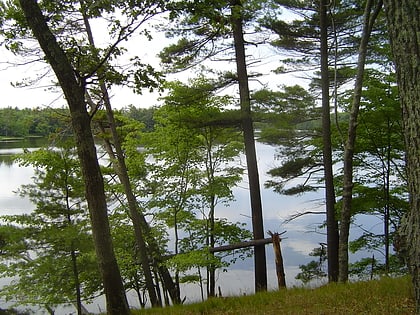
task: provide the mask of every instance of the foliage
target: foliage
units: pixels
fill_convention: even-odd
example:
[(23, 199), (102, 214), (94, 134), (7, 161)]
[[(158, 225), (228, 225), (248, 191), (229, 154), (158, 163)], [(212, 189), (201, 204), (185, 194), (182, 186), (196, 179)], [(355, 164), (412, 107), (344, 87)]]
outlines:
[(11, 310), (10, 308), (6, 310), (2, 309), (0, 309), (0, 315), (29, 315), (32, 314), (28, 311), (23, 311), (17, 310), (12, 308)]
[[(69, 121), (68, 112), (64, 109), (38, 108), (40, 107), (22, 109), (7, 107), (9, 108), (0, 108), (0, 137), (11, 137), (46, 136), (59, 131), (68, 133), (72, 132), (68, 128)], [(35, 104), (27, 104), (30, 105), (37, 105)]]
[[(142, 209), (153, 219), (163, 249), (167, 244), (167, 233), (176, 230), (175, 252), (181, 254), (170, 261), (178, 271), (186, 271), (193, 267), (224, 266), (221, 257), (208, 257), (207, 247), (245, 237), (247, 233), (241, 225), (216, 219), (214, 214), (216, 203), (229, 203), (233, 198), (231, 188), (241, 179), (242, 169), (235, 158), (243, 147), (238, 140), (238, 112), (223, 109), (236, 103), (231, 96), (217, 96), (213, 93), (239, 79), (228, 70), (221, 73), (213, 71), (219, 77), (217, 82), (200, 78), (192, 83), (171, 82), (167, 84), (169, 93), (162, 108), (146, 110), (130, 107), (121, 113), (145, 125), (121, 117), (120, 133), (125, 137), (125, 151), (131, 179)], [(96, 84), (99, 79), (109, 85), (126, 85), (138, 93), (162, 88), (162, 74), (136, 56), (130, 56), (130, 66), (121, 66), (122, 57), (131, 51), (121, 45), (135, 33), (151, 40), (151, 31), (142, 24), (166, 9), (172, 25), (164, 27), (169, 35), (179, 40), (159, 53), (163, 63), (175, 72), (195, 66), (203, 60), (232, 59), (232, 1), (203, 1), (154, 1), (132, 2), (110, 1), (97, 3), (44, 1), (40, 4), (48, 19), (49, 27), (56, 34), (81, 84), (99, 103), (90, 105), (91, 114), (100, 115), (101, 101)], [(386, 68), (390, 55), (382, 22), (376, 30), (369, 62), (374, 64), (366, 75), (356, 150), (356, 183), (354, 187), (353, 214), (365, 213), (380, 215), (391, 228), (391, 235), (373, 235), (366, 233), (350, 245), (353, 250), (378, 250), (393, 238), (393, 234), (407, 208), (407, 196), (400, 110), (392, 70)], [(278, 157), (282, 165), (268, 172), (274, 179), (265, 184), (282, 194), (298, 194), (319, 189), (323, 186), (319, 114), (315, 96), (299, 86), (284, 86), (276, 91), (265, 89), (252, 94), (254, 118), (258, 123), (261, 141), (279, 146)], [(60, 220), (64, 207), (56, 199), (57, 207), (50, 206), (51, 190), (50, 183), (58, 182), (62, 170), (53, 165), (54, 158), (40, 156), (27, 162), (40, 167), (38, 188), (26, 187), (41, 209), (33, 215), (7, 218), (14, 223), (4, 227), (4, 246), (17, 246), (6, 251), (9, 256), (19, 260), (19, 264), (35, 268), (34, 261), (44, 268), (53, 262), (49, 254), (60, 255), (69, 250), (76, 228)], [(278, 36), (272, 43), (279, 51), (296, 53), (283, 59), (276, 73), (311, 70), (319, 61), (318, 1), (242, 1), (247, 43), (260, 44), (264, 35), (254, 22), (265, 13), (259, 24)], [(336, 165), (340, 166), (342, 143), (339, 126), (347, 120), (349, 94), (337, 89), (350, 81), (355, 72), (351, 65), (359, 38), (362, 1), (335, 1), (329, 8), (329, 43), (332, 50), (330, 75), (333, 83), (336, 111), (340, 108), (344, 113), (336, 113), (336, 127), (333, 131)], [(21, 110), (7, 108), (0, 110), (0, 136), (45, 136), (56, 130), (67, 131), (68, 121), (59, 119), (68, 115), (65, 111), (45, 109)], [(45, 61), (39, 49), (33, 47), (28, 26), (16, 2), (1, 3), (0, 34), (6, 48), (30, 61)], [(115, 211), (114, 222), (118, 256), (127, 281), (127, 288), (141, 289), (142, 277), (132, 239), (126, 233), (130, 231), (125, 210), (122, 206)], [(97, 21), (108, 30), (108, 36), (98, 48), (89, 44), (84, 35), (83, 17)], [(80, 212), (72, 213), (83, 232), (88, 232), (88, 224), (81, 219), (84, 202), (79, 200)], [(296, 15), (293, 21), (278, 20), (278, 6)], [(42, 280), (22, 271), (22, 280), (42, 286)], [(46, 238), (43, 223), (54, 232), (60, 231), (60, 238)], [(82, 187), (74, 188), (66, 192), (70, 198), (81, 198)], [(16, 85), (26, 86), (47, 75), (46, 71), (40, 77), (24, 79)], [(305, 272), (323, 274), (316, 261)], [(58, 302), (52, 291), (46, 290), (45, 295), (51, 305)], [(89, 266), (92, 257), (87, 247), (86, 256), (78, 257)], [(66, 297), (71, 288), (64, 286), (55, 293)], [(63, 256), (54, 256), (58, 266), (67, 264)], [(28, 259), (28, 249), (38, 251), (38, 257)], [(314, 77), (311, 86), (314, 92), (321, 82)], [(89, 244), (89, 234), (85, 233), (79, 237)], [(38, 245), (52, 242), (49, 250)], [(146, 136), (139, 133), (144, 127), (150, 133)], [(342, 180), (337, 167), (336, 184)], [(118, 196), (122, 189), (114, 186), (113, 191)], [(35, 239), (28, 244), (24, 241), (30, 237)], [(93, 280), (92, 293), (98, 288)], [(49, 88), (54, 89), (58, 86), (54, 81)], [(70, 270), (62, 267), (57, 273)], [(80, 179), (80, 174), (75, 172), (74, 177)], [(34, 233), (37, 228), (44, 233)], [(190, 280), (198, 279), (188, 274)], [(48, 184), (42, 183), (43, 175)]]
[[(278, 146), (276, 154), (282, 165), (267, 171), (275, 179), (266, 181), (265, 186), (272, 188), (278, 193), (287, 194), (298, 194), (318, 189), (323, 179), (322, 158), (322, 152), (320, 146), (320, 129), (319, 120), (320, 110), (315, 104), (315, 99), (310, 93), (300, 86), (283, 86), (281, 91), (273, 91), (265, 90), (257, 91), (253, 96), (254, 103), (253, 107), (257, 117), (262, 121), (259, 125), (260, 131), (260, 141), (266, 143)], [(286, 185), (290, 182), (298, 183), (294, 186)]]
[(0, 271), (3, 277), (17, 278), (7, 285), (3, 287), (0, 293), (7, 300), (11, 299), (16, 305), (44, 305), (52, 307), (58, 304), (71, 303), (76, 300), (76, 289), (80, 290), (82, 295), (77, 298), (90, 299), (102, 289), (98, 280), (99, 276), (87, 216), (86, 204), (84, 200), (83, 188), (80, 182), (80, 169), (73, 148), (66, 143), (63, 147), (55, 149), (41, 149), (18, 156), (18, 161), (23, 165), (35, 167), (34, 183), (22, 186), (20, 194), (28, 197), (37, 206), (31, 213), (18, 215), (8, 215), (1, 217), (4, 224), (0, 228), (2, 242)]
[(311, 260), (308, 264), (304, 265), (300, 265), (301, 272), (296, 275), (295, 279), (299, 280), (303, 282), (303, 284), (307, 284), (314, 280), (320, 280), (328, 275), (324, 272), (324, 265), (327, 258), (327, 253), (326, 249), (325, 244), (321, 244), (321, 246), (313, 249), (313, 250), (309, 255), (314, 257), (318, 257), (318, 260)]
[(145, 131), (152, 131), (154, 128), (154, 122), (153, 117), (155, 109), (156, 108), (138, 108), (132, 105), (128, 106), (130, 107), (124, 108), (122, 109), (121, 113), (122, 115), (135, 120), (143, 123), (145, 127)]
[[(372, 35), (375, 45), (371, 44), (369, 57), (367, 63), (376, 65), (367, 67), (362, 94), (354, 162), (354, 182), (352, 206), (352, 216), (360, 213), (380, 215), (386, 223), (385, 233), (370, 238), (371, 243), (357, 249), (361, 250), (369, 248), (376, 251), (388, 246), (392, 241), (394, 231), (399, 226), (402, 215), (408, 208), (405, 178), (404, 145), (402, 134), (401, 111), (394, 77), (391, 70), (384, 61), (389, 55), (387, 40), (380, 34), (385, 24), (381, 15), (378, 24)], [(287, 109), (277, 117), (261, 125), (262, 141), (279, 144), (278, 155), (281, 165), (267, 172), (274, 178), (266, 182), (266, 187), (271, 187), (277, 192), (284, 194), (299, 194), (323, 188), (322, 166), (320, 132), (315, 110), (312, 123), (299, 125), (290, 120), (292, 128), (283, 127), (285, 119), (290, 116)], [(330, 10), (334, 23), (329, 26), (336, 28), (330, 33), (333, 47), (338, 44), (339, 55), (332, 54), (331, 59), (339, 57), (340, 63), (345, 65), (343, 69), (332, 68), (332, 81), (336, 80), (336, 86), (333, 90), (335, 94), (335, 124), (332, 129), (335, 170), (335, 188), (337, 196), (342, 194), (342, 131), (348, 120), (348, 112), (354, 90), (345, 91), (344, 84), (338, 92), (338, 86), (353, 76), (354, 72), (346, 62), (350, 61), (359, 35), (355, 28), (349, 32), (356, 32), (354, 38), (348, 39), (348, 32), (339, 33), (357, 21), (357, 17), (362, 7), (359, 3), (338, 2)], [(317, 43), (306, 40), (319, 35), (310, 25), (317, 25), (317, 3), (305, 4), (299, 2), (279, 1), (287, 9), (297, 13), (295, 22), (288, 24), (274, 17), (270, 20), (262, 21), (265, 26), (272, 29), (280, 38), (272, 44), (285, 51), (293, 51), (298, 53), (296, 59), (284, 61), (290, 66), (295, 66), (298, 70), (303, 64), (308, 65), (317, 60)], [(301, 97), (296, 90), (282, 88), (291, 95), (278, 100), (272, 96), (266, 104), (268, 110), (274, 111), (277, 107), (281, 109), (282, 99), (286, 100)], [(299, 114), (299, 107), (289, 100), (290, 108)], [(378, 50), (378, 42), (384, 43), (384, 48)], [(341, 199), (337, 199), (336, 208), (341, 207)], [(306, 113), (296, 116), (303, 119)], [(334, 43), (334, 31), (338, 37)], [(386, 261), (388, 250), (384, 250)], [(304, 100), (300, 99), (300, 105), (304, 104)], [(313, 82), (313, 87), (317, 86), (317, 82)]]
[(361, 260), (349, 264), (349, 274), (352, 279), (363, 280), (375, 279), (387, 274), (394, 276), (400, 276), (405, 275), (409, 272), (403, 261), (396, 256), (398, 255), (390, 255), (390, 265), (388, 268), (382, 261), (375, 259), (374, 255), (370, 258), (368, 257), (360, 259)]
[[(150, 65), (143, 62), (139, 56), (128, 53), (123, 43), (129, 39), (134, 33), (147, 41), (152, 39), (151, 33), (148, 27), (143, 27), (148, 20), (165, 10), (165, 1), (147, 1), (132, 3), (116, 1), (101, 2), (93, 5), (88, 2), (71, 1), (64, 3), (59, 3), (52, 1), (47, 1), (39, 5), (48, 18), (49, 28), (56, 35), (72, 66), (82, 80), (90, 82), (86, 87), (94, 94), (96, 82), (89, 81), (94, 76), (97, 80), (98, 71), (102, 73), (101, 77), (107, 84), (128, 86), (138, 93), (142, 93), (144, 89), (150, 90), (159, 89), (162, 75)], [(0, 10), (0, 20), (3, 26), (0, 33), (3, 38), (2, 44), (15, 54), (23, 56), (28, 60), (44, 62), (39, 47), (33, 47), (27, 39), (31, 36), (22, 11), (17, 4), (10, 2)], [(84, 18), (96, 20), (100, 26), (106, 28), (107, 32), (102, 34), (101, 45), (94, 47), (90, 44), (85, 33)], [(45, 67), (39, 77), (28, 78), (16, 84), (26, 86), (38, 83), (43, 77), (49, 77), (49, 69)], [(121, 67), (119, 62), (123, 56), (129, 59), (130, 67)], [(53, 84), (49, 89), (56, 89), (57, 85)]]
[(222, 108), (231, 102), (231, 97), (214, 95), (213, 81), (199, 78), (190, 82), (190, 85), (177, 82), (168, 83), (169, 93), (164, 99), (165, 104), (155, 111), (155, 130), (144, 135), (142, 143), (149, 158), (145, 159), (153, 162), (148, 165), (149, 174), (145, 177), (153, 191), (147, 206), (155, 212), (155, 217), (174, 232), (174, 258), (169, 262), (178, 272), (193, 268), (211, 266), (215, 268), (221, 264), (221, 257), (209, 258), (208, 253), (204, 256), (198, 252), (221, 243), (228, 242), (248, 235), (240, 225), (215, 219), (215, 208), (217, 204), (226, 204), (233, 199), (231, 188), (241, 179), (242, 169), (234, 164), (242, 148), (239, 131), (232, 127), (227, 127), (218, 123), (223, 114)]

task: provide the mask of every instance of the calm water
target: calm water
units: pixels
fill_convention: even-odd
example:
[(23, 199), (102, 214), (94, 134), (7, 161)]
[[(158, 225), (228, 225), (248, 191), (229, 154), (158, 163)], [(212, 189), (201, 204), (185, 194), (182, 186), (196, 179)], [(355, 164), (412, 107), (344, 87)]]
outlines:
[(23, 167), (13, 162), (13, 156), (17, 154), (23, 153), (23, 149), (34, 150), (46, 144), (46, 140), (41, 138), (33, 138), (31, 139), (8, 141), (0, 141), (0, 215), (24, 213), (30, 211), (33, 207), (30, 201), (21, 197), (15, 193), (21, 185), (30, 183), (33, 175), (33, 167)]
[[(313, 193), (298, 197), (289, 197), (281, 196), (269, 190), (262, 189), (262, 198), (264, 213), (264, 231), (280, 232), (287, 231), (281, 244), (285, 266), (287, 285), (294, 285), (299, 284), (293, 279), (299, 271), (299, 265), (308, 263), (312, 258), (307, 255), (313, 248), (318, 247), (320, 242), (326, 242), (326, 237), (322, 233), (316, 232), (317, 226), (323, 222), (325, 215), (318, 215), (306, 216), (287, 224), (283, 223), (292, 213), (308, 211), (322, 211), (322, 193)], [(0, 142), (0, 215), (23, 213), (31, 211), (34, 207), (29, 200), (20, 197), (15, 192), (23, 184), (30, 183), (34, 170), (30, 167), (22, 167), (12, 161), (11, 157), (15, 154), (23, 152), (23, 147), (32, 150), (46, 143), (40, 140), (22, 142)], [(254, 293), (253, 259), (248, 259), (244, 261), (239, 261), (226, 272), (219, 272), (217, 285), (221, 287), (223, 296)], [(246, 181), (233, 190), (237, 200), (228, 207), (220, 206), (217, 210), (216, 216), (226, 218), (234, 222), (245, 222), (250, 226), (250, 207)], [(266, 171), (271, 168), (277, 163), (274, 159), (274, 148), (267, 145), (257, 144), (257, 151), (260, 171), (261, 186), (267, 178)], [(271, 245), (266, 245), (268, 276), (268, 285), (270, 289), (275, 289), (277, 285), (273, 251)], [(187, 302), (199, 300), (199, 288), (196, 284), (183, 287), (184, 293), (187, 297)], [(98, 303), (103, 304), (99, 301), (92, 304), (89, 310), (98, 312)], [(129, 299), (135, 301), (135, 294), (129, 294)], [(372, 222), (368, 224), (374, 225), (378, 223)]]

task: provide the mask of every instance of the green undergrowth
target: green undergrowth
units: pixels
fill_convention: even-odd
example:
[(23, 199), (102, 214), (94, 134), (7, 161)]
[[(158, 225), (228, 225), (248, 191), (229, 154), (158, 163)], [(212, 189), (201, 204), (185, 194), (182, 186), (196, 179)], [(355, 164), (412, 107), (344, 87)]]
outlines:
[(205, 302), (157, 309), (133, 310), (132, 315), (153, 314), (189, 315), (194, 314), (252, 314), (281, 315), (288, 314), (292, 315), (305, 314), (347, 314), (415, 314), (415, 308), (412, 287), (409, 277), (400, 278), (384, 278), (380, 280), (342, 284), (329, 284), (316, 289), (300, 288), (294, 288), (278, 291), (260, 293), (248, 296), (209, 299)]

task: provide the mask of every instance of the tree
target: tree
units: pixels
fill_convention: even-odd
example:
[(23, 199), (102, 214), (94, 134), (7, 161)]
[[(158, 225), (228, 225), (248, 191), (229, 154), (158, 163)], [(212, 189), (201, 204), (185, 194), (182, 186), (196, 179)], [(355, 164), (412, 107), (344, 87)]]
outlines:
[[(201, 78), (192, 81), (192, 87), (186, 86), (179, 82), (172, 85), (172, 94), (164, 99), (172, 106), (187, 107), (180, 114), (180, 119), (192, 122), (191, 128), (193, 132), (193, 136), (198, 138), (199, 161), (200, 177), (197, 189), (197, 196), (202, 216), (207, 223), (202, 231), (206, 237), (204, 244), (210, 248), (214, 248), (218, 239), (222, 239), (221, 233), (216, 232), (217, 221), (215, 211), (218, 204), (226, 204), (233, 199), (231, 188), (240, 181), (243, 170), (237, 166), (228, 164), (233, 163), (243, 148), (240, 138), (240, 131), (234, 127), (219, 126), (213, 122), (225, 114), (222, 108), (233, 102), (229, 96), (221, 97), (213, 95), (214, 82)], [(210, 263), (207, 267), (208, 281), (208, 296), (215, 296), (215, 273), (216, 267)], [(210, 253), (210, 261), (215, 261), (215, 256)]]
[[(112, 141), (105, 139), (104, 143), (109, 156), (113, 164), (117, 175), (124, 189), (128, 206), (133, 224), (136, 242), (146, 284), (152, 306), (163, 306), (158, 299), (153, 281), (150, 263), (145, 240), (145, 232), (142, 228), (142, 221), (144, 221), (138, 208), (136, 199), (131, 186), (123, 151), (119, 135), (117, 131), (117, 127), (106, 82), (103, 78), (105, 76), (105, 72), (102, 68), (98, 69), (99, 83), (99, 91), (97, 91), (99, 98), (96, 104), (92, 104), (92, 108), (98, 108), (100, 103), (104, 104)], [(85, 11), (84, 2), (81, 2), (82, 6), (82, 14), (90, 48), (93, 50), (97, 49), (95, 45), (93, 32), (90, 24), (89, 17)]]
[(338, 223), (336, 217), (333, 167), (332, 154), (330, 108), (329, 75), (328, 54), (328, 27), (327, 10), (328, 2), (325, 0), (321, 0), (319, 8), (320, 26), (320, 37), (321, 73), (322, 121), (323, 162), (324, 166), (325, 182), (326, 221), (327, 231), (327, 245), (328, 267), (328, 274), (329, 280), (334, 282), (338, 280), (339, 261), (338, 250), (339, 243), (338, 228)]
[(420, 2), (413, 0), (396, 1), (392, 0), (384, 0), (384, 5), (387, 18), (393, 56), (396, 67), (397, 79), (403, 112), (405, 142), (407, 153), (407, 168), (408, 188), (410, 195), (410, 209), (402, 223), (399, 233), (400, 237), (399, 249), (406, 253), (409, 268), (414, 284), (417, 313), (420, 314), (420, 215), (420, 145), (420, 102), (420, 50), (418, 45), (420, 34), (420, 20), (418, 16), (420, 9)]
[[(385, 70), (369, 69), (365, 70), (363, 89), (361, 96), (357, 133), (357, 140), (354, 147), (353, 157), (354, 177), (352, 191), (351, 216), (355, 217), (360, 214), (376, 215), (383, 219), (383, 231), (379, 233), (372, 233), (372, 231), (364, 231), (360, 237), (349, 243), (350, 251), (354, 252), (363, 248), (369, 252), (375, 251), (376, 258), (384, 257), (385, 273), (389, 269), (391, 254), (390, 248), (395, 232), (401, 221), (402, 216), (408, 210), (408, 201), (404, 154), (404, 143), (402, 129), (402, 116), (394, 73)], [(348, 96), (343, 97), (342, 102), (347, 103), (351, 106), (354, 92), (350, 90)]]
[[(281, 20), (271, 14), (260, 22), (263, 26), (273, 31), (278, 37), (271, 44), (283, 52), (294, 52), (291, 58), (284, 58), (282, 66), (275, 70), (280, 73), (285, 73), (293, 71), (304, 71), (313, 72), (313, 68), (320, 68), (320, 77), (314, 77), (312, 84), (314, 88), (321, 90), (322, 118), (322, 160), (324, 175), (328, 263), (328, 275), (330, 281), (338, 281), (339, 262), (338, 257), (339, 241), (338, 224), (335, 206), (336, 201), (333, 168), (333, 156), (331, 118), (331, 97), (333, 97), (336, 112), (337, 110), (337, 101), (338, 85), (349, 80), (348, 61), (349, 57), (354, 53), (353, 44), (348, 34), (358, 29), (356, 13), (358, 6), (342, 1), (331, 3), (327, 1), (274, 1), (299, 17), (289, 23)], [(315, 173), (314, 169), (319, 167), (319, 160), (298, 158), (295, 164), (291, 161), (285, 168), (289, 168), (294, 164), (297, 170), (305, 168), (309, 169), (309, 176)], [(310, 189), (306, 182), (294, 192), (302, 192), (305, 186)], [(342, 69), (337, 68), (338, 63), (342, 64)], [(332, 88), (334, 93), (329, 93)]]
[[(187, 249), (204, 250), (215, 246), (217, 240), (222, 238), (216, 231), (217, 220), (215, 213), (216, 205), (229, 202), (233, 198), (231, 189), (241, 178), (242, 168), (232, 164), (243, 148), (239, 130), (235, 128), (217, 125), (220, 118), (224, 116), (223, 108), (232, 102), (231, 97), (214, 95), (214, 81), (198, 77), (187, 84), (178, 81), (168, 83), (169, 93), (164, 98), (164, 105), (155, 111), (155, 131), (145, 135), (144, 149), (154, 163), (150, 167), (150, 178), (152, 190), (151, 203), (156, 210), (156, 216), (174, 231), (174, 261), (171, 265), (176, 270), (180, 264), (180, 271), (187, 271), (188, 264), (182, 261), (187, 259), (188, 253), (184, 252), (182, 258), (176, 257)], [(208, 267), (208, 296), (215, 296), (215, 272), (219, 259), (206, 252), (207, 262), (188, 260), (200, 267)], [(185, 233), (199, 235), (195, 240), (195, 247), (189, 246), (182, 236)], [(200, 258), (193, 252), (194, 258)], [(181, 251), (180, 243), (184, 244)]]
[(47, 20), (36, 1), (28, 0), (19, 1), (24, 14), (25, 20), (42, 49), (57, 78), (66, 98), (70, 111), (73, 130), (75, 135), (85, 186), (86, 198), (89, 206), (92, 230), (98, 262), (102, 276), (107, 303), (107, 310), (109, 314), (118, 314), (123, 315), (129, 313), (128, 305), (123, 286), (112, 243), (107, 213), (107, 204), (104, 189), (103, 179), (96, 154), (95, 146), (90, 126), (90, 116), (88, 112), (85, 97), (87, 77), (74, 68), (65, 52), (58, 42), (56, 37), (51, 31), (47, 24)]
[[(148, 178), (153, 171), (154, 167), (149, 168), (146, 162), (147, 153), (144, 151), (139, 151), (139, 147), (144, 147), (146, 141), (143, 139), (149, 137), (142, 132), (143, 126), (138, 121), (134, 121), (120, 116), (117, 120), (121, 119), (118, 124), (119, 130), (119, 135), (122, 139), (122, 148), (124, 151), (125, 164), (127, 165), (127, 174), (129, 177), (133, 192), (137, 200), (137, 209), (142, 231), (145, 233), (145, 240), (148, 246), (146, 254), (150, 256), (155, 271), (155, 281), (157, 284), (160, 278), (162, 281), (163, 288), (166, 295), (168, 291), (173, 303), (177, 304), (181, 303), (179, 292), (175, 283), (165, 263), (166, 259), (166, 255), (164, 241), (162, 241), (163, 235), (162, 231), (156, 232), (156, 222), (146, 220), (147, 211), (150, 209), (148, 201), (142, 201), (141, 199), (148, 199), (155, 191), (155, 186), (153, 181)], [(107, 149), (113, 157), (112, 149), (112, 145), (107, 138), (106, 132), (104, 138)], [(126, 210), (126, 202), (120, 202), (120, 208)], [(156, 286), (157, 294), (160, 294), (159, 288), (158, 284)], [(165, 301), (169, 306), (169, 299), (165, 296)], [(137, 251), (136, 257), (140, 254)], [(157, 182), (162, 183), (158, 179)], [(161, 297), (158, 298), (162, 301)]]
[[(235, 71), (224, 71), (219, 74), (219, 87), (225, 87), (233, 83), (238, 83), (240, 112), (234, 123), (240, 122), (243, 132), (248, 171), (254, 239), (264, 238), (264, 232), (262, 216), (261, 194), (259, 184), (259, 179), (255, 149), (254, 133), (250, 107), (248, 64), (245, 52), (247, 41), (245, 40), (244, 25), (255, 17), (262, 5), (260, 2), (227, 1), (201, 1), (192, 3), (188, 2), (176, 1), (173, 6), (170, 17), (174, 20), (179, 21), (177, 27), (173, 30), (172, 34), (183, 36), (177, 43), (168, 47), (160, 54), (162, 61), (172, 66), (174, 70), (184, 70), (192, 67), (203, 61), (219, 56), (234, 62), (236, 67)], [(255, 290), (265, 290), (267, 285), (265, 246), (259, 245), (254, 247), (255, 279)], [(235, 56), (234, 60), (226, 53), (232, 49)], [(228, 38), (233, 39), (233, 43), (223, 40)], [(179, 29), (179, 25), (186, 26)], [(230, 121), (223, 121), (224, 125)]]
[[(273, 45), (284, 51), (293, 51), (294, 55), (283, 60), (285, 67), (277, 69), (280, 73), (291, 71), (309, 71), (316, 66), (316, 62), (321, 58), (321, 80), (316, 77), (312, 80), (312, 87), (321, 87), (322, 103), (324, 109), (322, 117), (324, 125), (322, 129), (324, 146), (323, 158), (325, 177), (327, 220), (327, 237), (331, 242), (327, 250), (333, 255), (328, 258), (329, 272), (333, 279), (338, 280), (338, 267), (344, 279), (348, 262), (347, 240), (349, 233), (351, 216), (352, 162), (353, 164), (352, 152), (354, 145), (356, 132), (358, 105), (362, 88), (362, 83), (365, 64), (374, 63), (376, 67), (385, 59), (379, 49), (366, 50), (371, 35), (375, 37), (376, 43), (380, 43), (386, 48), (386, 43), (382, 36), (378, 35), (380, 27), (373, 27), (383, 2), (337, 1), (333, 2), (323, 1), (318, 2), (308, 1), (283, 1), (279, 0), (278, 3), (299, 17), (290, 23), (279, 21), (272, 17), (263, 21), (263, 25), (274, 31), (280, 37), (274, 40)], [(340, 105), (340, 96), (344, 91), (345, 84), (355, 79), (354, 100), (349, 116), (348, 135), (345, 140), (344, 161), (344, 182), (342, 212), (340, 219), (340, 268), (338, 261), (338, 240), (336, 210), (334, 204), (336, 191), (340, 191), (340, 184), (332, 179), (338, 177), (332, 170), (332, 150), (338, 151), (342, 149), (338, 146), (333, 147), (330, 139), (333, 135), (330, 120), (332, 106), (335, 111), (335, 123), (339, 133), (334, 141), (340, 145), (340, 137), (344, 138), (342, 134), (339, 118), (345, 116), (337, 112)], [(359, 61), (355, 69), (353, 65), (358, 55)], [(321, 39), (320, 46), (315, 39)], [(365, 6), (365, 14), (360, 14)], [(307, 168), (311, 169), (311, 165), (307, 164)], [(363, 23), (361, 16), (365, 16)], [(307, 163), (312, 163), (308, 158)]]
[(357, 73), (354, 86), (353, 98), (349, 114), (349, 123), (346, 142), (344, 147), (343, 172), (342, 208), (340, 218), (339, 257), (339, 280), (345, 283), (348, 279), (348, 267), (349, 263), (348, 254), (348, 241), (350, 229), (350, 221), (352, 209), (351, 200), (352, 200), (353, 176), (353, 160), (357, 123), (362, 91), (365, 68), (369, 39), (372, 32), (375, 21), (382, 7), (382, 1), (379, 1), (375, 7), (373, 0), (367, 0), (363, 20), (363, 26), (359, 49), (357, 65)]
[[(250, 97), (245, 48), (245, 43), (243, 27), (244, 19), (244, 10), (241, 1), (235, 0), (230, 2), (231, 10), (231, 19), (236, 59), (238, 85), (239, 85), (240, 102), (242, 126), (247, 164), (250, 193), (252, 218), (253, 234), (255, 240), (264, 239), (264, 233), (262, 209), (261, 196), (258, 169), (255, 146), (254, 128), (251, 113), (251, 106)], [(266, 266), (265, 245), (254, 246), (255, 291), (263, 291), (267, 289), (267, 275)]]
[(327, 259), (327, 254), (325, 244), (321, 243), (321, 246), (313, 249), (309, 256), (318, 257), (318, 260), (311, 260), (308, 264), (304, 265), (300, 265), (301, 272), (296, 275), (295, 279), (299, 280), (306, 284), (314, 280), (320, 280), (328, 275), (324, 271), (324, 264)]
[(80, 166), (76, 158), (74, 148), (66, 144), (58, 149), (41, 149), (21, 155), (18, 160), (21, 165), (35, 167), (34, 183), (22, 186), (19, 192), (23, 196), (27, 196), (36, 205), (36, 209), (29, 214), (3, 216), (2, 220), (8, 223), (1, 227), (1, 237), (3, 241), (1, 273), (5, 276), (18, 278), (9, 284), (3, 287), (0, 294), (9, 299), (14, 300), (17, 305), (42, 305), (49, 309), (53, 309), (57, 304), (75, 303), (77, 313), (82, 315), (82, 300), (89, 300), (102, 289), (99, 281), (93, 279), (98, 275), (97, 263), (93, 256), (94, 247), (89, 225), (86, 204), (83, 197), (83, 187), (80, 182)]

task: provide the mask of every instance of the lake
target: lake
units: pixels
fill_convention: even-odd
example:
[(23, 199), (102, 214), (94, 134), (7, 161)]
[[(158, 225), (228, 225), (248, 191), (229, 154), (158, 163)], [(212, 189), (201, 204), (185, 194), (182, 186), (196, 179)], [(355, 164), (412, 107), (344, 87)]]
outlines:
[[(261, 188), (265, 231), (280, 232), (287, 231), (281, 243), (286, 275), (286, 282), (288, 286), (301, 284), (294, 279), (299, 270), (299, 266), (313, 260), (308, 254), (322, 242), (326, 244), (325, 230), (319, 230), (318, 227), (324, 220), (325, 215), (314, 215), (304, 216), (288, 223), (283, 223), (289, 216), (298, 212), (310, 211), (323, 211), (323, 192), (309, 193), (298, 197), (292, 196), (282, 196), (270, 190)], [(34, 170), (30, 167), (22, 167), (12, 161), (12, 155), (22, 152), (24, 147), (32, 151), (46, 142), (39, 139), (28, 141), (0, 142), (0, 215), (30, 212), (34, 207), (30, 201), (14, 193), (21, 185), (30, 183)], [(253, 258), (242, 261), (238, 261), (225, 272), (220, 271), (217, 277), (217, 286), (220, 286), (224, 296), (233, 295), (252, 294), (254, 289)], [(216, 217), (224, 217), (233, 222), (245, 222), (251, 228), (249, 195), (246, 182), (245, 181), (233, 190), (237, 201), (231, 203), (229, 207), (219, 206), (216, 211)], [(275, 148), (257, 142), (257, 151), (261, 181), (261, 187), (268, 178), (266, 174), (267, 170), (280, 163), (274, 159)], [(268, 277), (268, 288), (272, 290), (277, 288), (277, 282), (272, 245), (266, 245)], [(183, 294), (187, 296), (187, 302), (200, 300), (199, 289), (197, 285), (182, 286)], [(368, 229), (376, 229), (381, 228), (377, 219), (363, 218), (364, 227)], [(98, 312), (101, 304), (103, 309), (103, 301), (99, 300), (87, 307), (92, 311)], [(133, 306), (137, 307), (135, 294), (128, 293), (128, 297)], [(357, 235), (357, 229), (353, 229), (352, 234)], [(58, 314), (67, 314), (64, 309)], [(352, 256), (353, 260), (358, 256)]]

